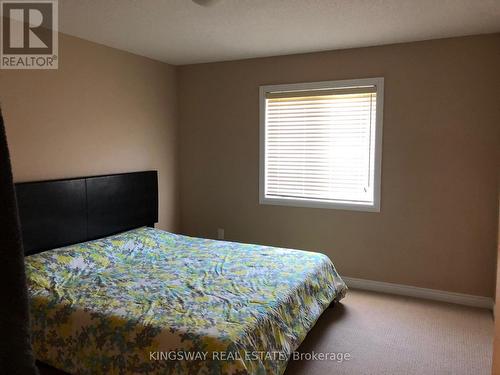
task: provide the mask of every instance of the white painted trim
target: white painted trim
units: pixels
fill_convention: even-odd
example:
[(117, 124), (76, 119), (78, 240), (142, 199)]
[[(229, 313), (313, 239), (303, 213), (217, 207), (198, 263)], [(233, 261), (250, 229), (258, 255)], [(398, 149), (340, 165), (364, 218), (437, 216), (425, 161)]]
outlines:
[[(259, 86), (260, 136), (259, 190), (259, 204), (301, 207), (320, 208), (348, 210), (372, 212), (380, 212), (381, 202), (381, 172), (383, 121), (384, 93), (384, 77), (376, 77), (372, 78), (300, 83)], [(364, 86), (375, 86), (377, 94), (376, 107), (375, 142), (374, 171), (373, 203), (340, 201), (326, 201), (305, 199), (287, 198), (271, 198), (265, 196), (265, 184), (266, 166), (265, 162), (266, 156), (265, 143), (266, 123), (265, 125), (266, 113), (266, 93), (271, 92), (280, 92), (337, 88), (363, 87)]]
[(398, 295), (418, 298), (438, 301), (483, 308), (493, 310), (494, 302), (492, 298), (488, 297), (464, 294), (439, 290), (423, 288), (405, 285), (383, 282), (347, 277), (342, 277), (349, 288), (365, 290)]

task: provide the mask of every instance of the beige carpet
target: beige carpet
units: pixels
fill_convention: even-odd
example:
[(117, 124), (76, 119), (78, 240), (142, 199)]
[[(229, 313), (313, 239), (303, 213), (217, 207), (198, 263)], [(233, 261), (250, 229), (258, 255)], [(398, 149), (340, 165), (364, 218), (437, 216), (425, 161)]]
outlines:
[(493, 321), (491, 312), (487, 310), (403, 297), (360, 291), (350, 290), (342, 305), (327, 310), (320, 318), (299, 349), (303, 353), (319, 352), (350, 353), (351, 359), (341, 363), (329, 360), (303, 361), (291, 361), (285, 375), (368, 374), (366, 375), (415, 374), (485, 375), (491, 373), (491, 359), (493, 332)]

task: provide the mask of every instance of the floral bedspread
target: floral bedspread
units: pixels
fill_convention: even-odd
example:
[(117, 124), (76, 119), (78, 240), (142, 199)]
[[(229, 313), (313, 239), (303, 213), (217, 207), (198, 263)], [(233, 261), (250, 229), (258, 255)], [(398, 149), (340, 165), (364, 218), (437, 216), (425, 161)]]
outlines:
[(323, 311), (334, 300), (341, 300), (347, 289), (328, 257), (319, 253), (188, 237), (150, 228), (140, 228), (114, 236), (53, 250), (26, 257), (26, 266), (30, 299), (32, 342), (38, 360), (70, 373), (87, 374), (283, 374), (289, 355), (297, 348)]

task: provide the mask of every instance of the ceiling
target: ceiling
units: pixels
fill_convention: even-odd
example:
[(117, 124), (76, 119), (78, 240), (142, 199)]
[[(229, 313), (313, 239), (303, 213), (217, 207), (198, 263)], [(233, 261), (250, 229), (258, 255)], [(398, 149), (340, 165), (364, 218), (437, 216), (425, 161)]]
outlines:
[(376, 45), (496, 32), (500, 32), (500, 0), (212, 0), (206, 7), (189, 0), (59, 0), (59, 29), (64, 33), (176, 65), (289, 54)]

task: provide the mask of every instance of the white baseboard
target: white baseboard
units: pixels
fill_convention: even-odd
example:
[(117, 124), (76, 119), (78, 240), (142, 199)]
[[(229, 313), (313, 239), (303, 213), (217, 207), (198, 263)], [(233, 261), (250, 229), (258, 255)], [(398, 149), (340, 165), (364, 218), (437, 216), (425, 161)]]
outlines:
[(488, 309), (493, 310), (494, 304), (493, 299), (488, 297), (464, 294), (439, 290), (423, 288), (405, 285), (383, 282), (347, 277), (342, 277), (349, 288), (365, 290), (385, 293), (439, 301)]

